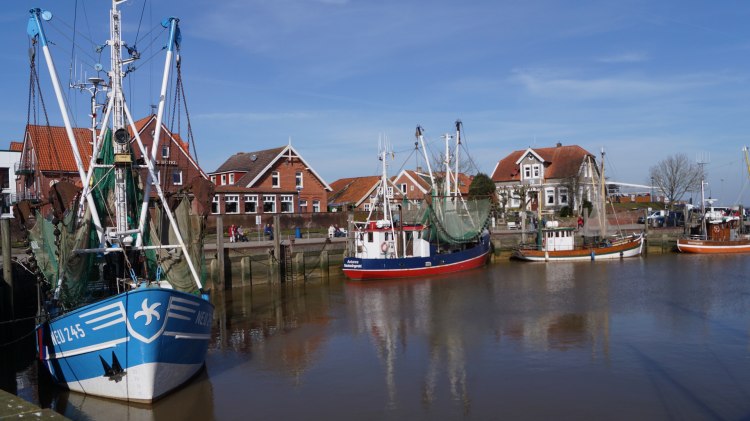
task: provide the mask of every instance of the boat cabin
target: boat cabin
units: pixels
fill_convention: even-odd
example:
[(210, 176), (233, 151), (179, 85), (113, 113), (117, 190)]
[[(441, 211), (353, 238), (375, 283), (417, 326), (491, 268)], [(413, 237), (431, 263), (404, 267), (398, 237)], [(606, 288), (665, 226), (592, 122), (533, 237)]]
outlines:
[(554, 226), (550, 227), (548, 223), (548, 227), (541, 230), (541, 242), (540, 247), (542, 250), (553, 251), (573, 250), (575, 245), (575, 228), (571, 227), (560, 227)]
[(361, 223), (355, 223), (354, 237), (355, 257), (360, 258), (387, 258), (410, 257), (429, 257), (431, 253), (427, 227), (421, 224), (393, 224), (388, 220), (378, 220)]

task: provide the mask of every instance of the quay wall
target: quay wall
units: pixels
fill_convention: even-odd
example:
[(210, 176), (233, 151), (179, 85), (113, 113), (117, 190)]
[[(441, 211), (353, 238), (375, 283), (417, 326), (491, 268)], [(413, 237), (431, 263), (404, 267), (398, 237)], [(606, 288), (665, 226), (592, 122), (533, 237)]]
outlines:
[[(332, 274), (339, 273), (346, 250), (347, 240), (343, 238), (328, 239), (324, 237), (295, 239), (290, 235), (281, 240), (283, 245), (290, 247), (286, 281), (301, 282), (326, 278)], [(274, 246), (272, 241), (263, 240), (240, 243), (224, 243), (224, 270), (227, 283), (221, 286), (225, 288), (276, 282), (280, 263), (273, 254)], [(534, 233), (530, 232), (523, 233), (516, 230), (497, 230), (491, 237), (494, 248), (493, 260), (508, 259), (515, 247), (524, 242), (532, 242)], [(648, 230), (645, 255), (669, 253), (676, 251), (676, 241), (682, 234), (682, 228), (662, 228)], [(222, 284), (218, 282), (218, 264), (216, 244), (207, 244), (204, 256), (207, 264), (209, 277), (215, 287)]]

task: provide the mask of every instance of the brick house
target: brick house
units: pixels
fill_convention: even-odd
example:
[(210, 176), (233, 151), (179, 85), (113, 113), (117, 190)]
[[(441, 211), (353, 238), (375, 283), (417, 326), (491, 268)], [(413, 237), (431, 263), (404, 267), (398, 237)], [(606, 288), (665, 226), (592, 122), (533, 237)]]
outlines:
[[(16, 167), (16, 196), (14, 202), (25, 199), (42, 202), (46, 200), (49, 189), (54, 183), (64, 180), (80, 186), (82, 185), (65, 127), (51, 126), (27, 125), (21, 149), (21, 155)], [(160, 146), (155, 167), (165, 192), (176, 192), (196, 177), (208, 178), (190, 154), (189, 145), (181, 139), (179, 135), (170, 133), (163, 124)], [(90, 128), (73, 128), (73, 132), (84, 169), (88, 170), (93, 151), (92, 132)], [(146, 150), (150, 150), (153, 140), (156, 115), (151, 115), (134, 123)], [(142, 156), (133, 135), (131, 142), (131, 148), (137, 161)], [(147, 169), (143, 168), (139, 172), (144, 183), (147, 175)], [(152, 189), (152, 197), (156, 197), (156, 192)]]
[(315, 170), (307, 163), (290, 143), (288, 146), (252, 152), (241, 152), (231, 156), (218, 168), (209, 174), (210, 179), (216, 186), (212, 207), (212, 214), (264, 214), (287, 213), (318, 213), (327, 211), (328, 196), (331, 188)]
[(555, 147), (535, 148), (514, 151), (498, 162), (491, 177), (495, 184), (501, 207), (509, 209), (538, 211), (542, 199), (542, 211), (557, 211), (566, 205), (579, 212), (585, 200), (591, 201), (596, 194), (595, 181), (599, 180), (599, 171), (594, 155), (576, 145), (564, 146), (559, 142)]
[[(331, 184), (333, 190), (330, 196), (329, 208), (339, 210), (369, 211), (372, 199), (376, 196), (381, 177), (376, 176), (345, 178), (337, 180)], [(390, 178), (391, 185), (389, 195), (391, 200), (400, 204), (406, 201), (408, 208), (413, 205), (417, 205), (424, 200), (425, 196), (430, 194), (430, 186), (431, 182), (429, 174), (423, 173), (419, 168), (415, 170), (403, 170), (397, 175)], [(458, 179), (459, 183), (459, 189), (463, 195), (467, 194), (472, 178), (460, 172)], [(436, 184), (441, 185), (445, 173), (435, 173)]]
[[(393, 182), (406, 197), (410, 204), (416, 204), (424, 200), (425, 195), (429, 195), (431, 182), (429, 174), (422, 171), (420, 167), (415, 170), (402, 170), (397, 176), (392, 179)], [(468, 195), (468, 191), (473, 177), (460, 172), (457, 178), (460, 193), (464, 196)], [(440, 190), (446, 173), (440, 172), (434, 173), (435, 182), (438, 186), (438, 190)]]
[(362, 211), (370, 211), (371, 201), (369, 199), (375, 195), (381, 179), (381, 176), (367, 176), (363, 177), (343, 178), (331, 183), (332, 191), (329, 197), (328, 207), (333, 211), (345, 211), (349, 210)]

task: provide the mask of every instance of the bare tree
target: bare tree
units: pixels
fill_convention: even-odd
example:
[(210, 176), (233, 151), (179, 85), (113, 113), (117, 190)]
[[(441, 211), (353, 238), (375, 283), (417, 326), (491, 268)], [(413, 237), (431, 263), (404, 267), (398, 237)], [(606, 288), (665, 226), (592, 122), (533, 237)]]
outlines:
[(678, 200), (682, 198), (687, 191), (694, 191), (700, 188), (700, 184), (703, 177), (703, 171), (701, 166), (694, 162), (691, 162), (685, 154), (675, 154), (668, 157), (650, 168), (650, 175), (653, 181), (653, 184), (661, 190), (669, 201), (670, 207)]

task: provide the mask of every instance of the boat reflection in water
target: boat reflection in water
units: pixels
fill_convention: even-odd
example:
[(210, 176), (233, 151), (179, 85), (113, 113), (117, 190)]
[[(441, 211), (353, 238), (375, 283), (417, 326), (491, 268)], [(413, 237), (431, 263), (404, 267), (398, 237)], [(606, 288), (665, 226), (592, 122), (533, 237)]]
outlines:
[(215, 317), (205, 371), (201, 377), (150, 407), (132, 406), (87, 398), (78, 402), (72, 396), (60, 395), (53, 406), (72, 418), (97, 418), (111, 407), (118, 419), (156, 418), (175, 410), (181, 419), (555, 419), (563, 416), (572, 419), (741, 419), (750, 413), (746, 390), (750, 390), (750, 327), (747, 318), (750, 283), (742, 273), (750, 273), (750, 262), (742, 256), (693, 256), (675, 254), (639, 259), (526, 265), (502, 261), (487, 268), (427, 279), (356, 282), (337, 277), (272, 287), (267, 285), (214, 292)]
[[(414, 380), (410, 375), (421, 377), (421, 402), (426, 408), (436, 404), (443, 409), (446, 401), (455, 403), (463, 415), (470, 413), (477, 395), (487, 396), (493, 392), (466, 380), (485, 364), (508, 364), (494, 359), (493, 352), (502, 352), (503, 343), (511, 342), (533, 353), (545, 353), (549, 351), (566, 351), (572, 348), (585, 350), (594, 358), (608, 358), (609, 315), (606, 308), (590, 301), (607, 303), (607, 283), (596, 284), (583, 298), (583, 303), (566, 299), (544, 303), (537, 309), (527, 304), (537, 296), (554, 295), (576, 288), (576, 263), (561, 263), (546, 267), (546, 278), (530, 278), (525, 281), (513, 281), (518, 301), (509, 298), (506, 288), (494, 289), (499, 284), (488, 284), (484, 271), (469, 272), (463, 280), (435, 278), (409, 282), (348, 283), (346, 291), (347, 313), (355, 316), (357, 333), (369, 335), (383, 367), (383, 374), (388, 398), (387, 407), (393, 409), (409, 404), (406, 397), (415, 395), (409, 389)], [(589, 307), (595, 310), (581, 312)], [(517, 311), (511, 308), (519, 304)]]

